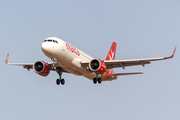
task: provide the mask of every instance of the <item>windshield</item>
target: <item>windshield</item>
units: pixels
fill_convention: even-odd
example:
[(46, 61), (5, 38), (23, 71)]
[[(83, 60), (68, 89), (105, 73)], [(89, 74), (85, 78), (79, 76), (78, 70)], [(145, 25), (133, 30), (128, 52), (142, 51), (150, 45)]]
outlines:
[(44, 40), (44, 42), (51, 42), (58, 43), (56, 40)]

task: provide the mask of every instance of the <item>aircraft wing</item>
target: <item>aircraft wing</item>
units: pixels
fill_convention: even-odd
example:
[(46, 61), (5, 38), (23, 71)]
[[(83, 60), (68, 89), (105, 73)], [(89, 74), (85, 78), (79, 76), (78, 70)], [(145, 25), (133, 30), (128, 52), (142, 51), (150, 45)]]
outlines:
[[(137, 59), (121, 60), (105, 60), (104, 62), (106, 65), (107, 69), (122, 67), (124, 70), (125, 68), (125, 67), (138, 65), (142, 65), (144, 68), (145, 64), (150, 64), (152, 60), (153, 61), (164, 60), (168, 59), (173, 58), (177, 47), (175, 47), (173, 54), (171, 56), (167, 57), (151, 58), (141, 59)], [(88, 67), (89, 65), (89, 61), (82, 61), (81, 64), (83, 67)]]
[(153, 61), (164, 60), (168, 59), (173, 58), (177, 47), (176, 46), (172, 55), (168, 57), (151, 58), (141, 59), (137, 59), (123, 60), (105, 60), (104, 62), (106, 65), (107, 69), (115, 68), (119, 67), (123, 67), (121, 68), (125, 69), (125, 67), (129, 66), (142, 65), (144, 68), (145, 64), (150, 64), (152, 60)]
[(7, 63), (5, 64), (11, 65), (22, 66), (28, 70), (33, 69), (33, 64), (35, 63)]
[[(5, 64), (11, 65), (22, 66), (27, 69), (29, 69), (27, 70), (33, 69), (33, 64), (35, 63), (7, 63)], [(50, 61), (48, 64), (50, 67), (50, 69), (53, 65), (52, 61), (51, 63)], [(56, 67), (60, 67), (58, 63), (55, 63), (54, 66)]]
[[(8, 63), (9, 54), (8, 52), (5, 62), (6, 64), (11, 65), (22, 66), (28, 70), (33, 69), (33, 67), (34, 63)], [(53, 65), (53, 62), (48, 62), (49, 67), (52, 68)], [(57, 63), (54, 63), (55, 68), (56, 67), (60, 67), (60, 65), (56, 62)], [(64, 72), (65, 72), (65, 71), (64, 70)]]

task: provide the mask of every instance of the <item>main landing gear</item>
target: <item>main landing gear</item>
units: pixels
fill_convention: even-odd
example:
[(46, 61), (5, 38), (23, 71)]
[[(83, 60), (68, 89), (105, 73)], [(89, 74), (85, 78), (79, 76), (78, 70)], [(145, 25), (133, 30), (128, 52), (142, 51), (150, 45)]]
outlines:
[(98, 74), (96, 78), (93, 79), (93, 83), (96, 84), (98, 81), (99, 85), (102, 81), (102, 79), (100, 78), (98, 78)]
[(65, 80), (63, 79), (57, 79), (56, 82), (57, 85), (60, 85), (60, 82), (63, 86), (65, 84)]

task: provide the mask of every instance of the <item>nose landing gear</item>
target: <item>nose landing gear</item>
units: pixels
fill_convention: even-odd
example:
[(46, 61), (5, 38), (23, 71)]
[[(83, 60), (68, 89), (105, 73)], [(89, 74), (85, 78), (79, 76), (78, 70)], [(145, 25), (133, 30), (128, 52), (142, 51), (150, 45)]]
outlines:
[(62, 71), (62, 68), (56, 68), (56, 72), (57, 72), (60, 78), (60, 79), (57, 79), (56, 82), (57, 85), (61, 85), (59, 84), (64, 85), (65, 84), (65, 80), (63, 79), (61, 79)]
[(57, 59), (55, 58), (50, 59), (54, 62), (53, 63), (51, 69), (52, 70), (56, 71), (58, 74), (60, 79), (57, 79), (56, 82), (57, 85), (61, 85), (59, 84), (64, 85), (65, 84), (65, 80), (63, 79), (61, 79), (62, 74), (63, 72), (62, 73), (62, 68), (60, 67), (55, 67), (55, 63)]
[(55, 64), (56, 60), (56, 58), (52, 58), (51, 60), (53, 61), (53, 66), (51, 68), (52, 70), (56, 70), (56, 68), (54, 64)]

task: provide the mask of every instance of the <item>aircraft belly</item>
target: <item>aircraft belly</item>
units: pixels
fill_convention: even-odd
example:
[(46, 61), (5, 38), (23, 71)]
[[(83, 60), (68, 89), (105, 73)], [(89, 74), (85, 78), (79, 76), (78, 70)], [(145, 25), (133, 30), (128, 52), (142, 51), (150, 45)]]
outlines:
[(59, 59), (61, 60), (57, 59), (59, 60), (57, 61), (62, 68), (70, 73), (75, 74), (73, 75), (83, 76), (87, 78), (92, 80), (96, 75), (96, 74), (90, 71), (89, 70), (82, 67), (78, 67), (78, 66), (72, 64), (72, 62), (63, 60), (64, 59)]
[(95, 77), (96, 77), (96, 74), (92, 72), (88, 69), (85, 68), (81, 66), (81, 63), (82, 59), (78, 56), (73, 53), (66, 50), (60, 50), (59, 54), (58, 52), (56, 59), (57, 57), (57, 61), (62, 68), (70, 73), (75, 74), (73, 75), (83, 76), (91, 80)]

